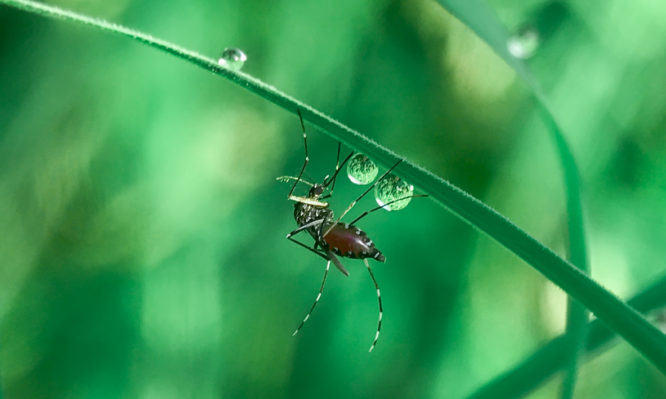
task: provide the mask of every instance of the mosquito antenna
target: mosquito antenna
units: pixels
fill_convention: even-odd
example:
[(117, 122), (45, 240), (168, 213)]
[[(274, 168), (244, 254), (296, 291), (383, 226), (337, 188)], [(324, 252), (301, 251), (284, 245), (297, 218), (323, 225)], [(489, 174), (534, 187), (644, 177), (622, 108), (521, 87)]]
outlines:
[(375, 337), (373, 343), (369, 349), (370, 353), (375, 347), (379, 337), (382, 323), (382, 319), (383, 311), (380, 289), (378, 284), (375, 278), (371, 268), (366, 258), (362, 259), (370, 275), (376, 289), (378, 302), (379, 313), (378, 320), (378, 324)]
[(408, 199), (413, 198), (427, 197), (427, 195), (423, 194), (417, 194), (415, 195), (411, 195), (390, 201), (387, 203), (383, 205), (378, 206), (370, 210), (364, 212), (359, 216), (351, 222), (350, 221), (349, 225), (353, 225), (361, 219), (371, 213), (397, 202)]
[(275, 179), (278, 181), (284, 182), (288, 182), (291, 180), (297, 180), (297, 182), (300, 182), (305, 184), (311, 187), (315, 185), (314, 184), (304, 180), (302, 178), (300, 179), (294, 176), (280, 176)]
[(305, 153), (305, 157), (304, 162), (299, 174), (290, 191), (287, 198), (291, 197), (291, 196), (301, 178), (304, 171), (309, 161), (307, 141), (307, 135), (304, 124), (300, 109), (297, 109), (297, 111), (300, 121), (302, 129), (303, 135)]
[(329, 259), (327, 263), (322, 282), (317, 296), (309, 311), (303, 320), (295, 331), (292, 335), (293, 336), (297, 335), (300, 330), (310, 317), (322, 295), (323, 290), (324, 286), (330, 266), (331, 260)]

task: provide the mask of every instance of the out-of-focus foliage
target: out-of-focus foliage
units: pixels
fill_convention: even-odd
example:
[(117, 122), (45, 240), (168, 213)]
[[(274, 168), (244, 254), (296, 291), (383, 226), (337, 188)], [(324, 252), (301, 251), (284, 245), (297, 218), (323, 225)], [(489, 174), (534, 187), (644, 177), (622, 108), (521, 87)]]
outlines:
[[(524, 263), (425, 199), (414, 199), (404, 211), (375, 213), (360, 223), (387, 257), (386, 264), (374, 264), (385, 305), (383, 332), (375, 352), (367, 354), (376, 323), (376, 294), (361, 261), (344, 260), (351, 277), (332, 272), (316, 313), (296, 338), (290, 336), (315, 296), (325, 262), (283, 239), (295, 226), (286, 186), (274, 177), (298, 172), (304, 155), (298, 120), (263, 100), (175, 58), (122, 39), (2, 7), (0, 15), (0, 384), (7, 398), (405, 397), (461, 397), (517, 362), (564, 329), (565, 296)], [(214, 56), (227, 47), (241, 47), (249, 57), (244, 70), (321, 109), (483, 199), (546, 244), (565, 254), (564, 195), (556, 155), (524, 87), (510, 69), (466, 28), (431, 1), (178, 1), (174, 2), (58, 0), (55, 4), (122, 23)], [(666, 74), (666, 5), (656, 0), (571, 2), (493, 0), (499, 18), (514, 32), (537, 31), (538, 45), (528, 62), (542, 83), (581, 168), (593, 277), (624, 298), (665, 272), (663, 244), (666, 240)], [(582, 367), (576, 394), (580, 397), (629, 398), (657, 397), (666, 387), (663, 376), (624, 342)], [(335, 142), (311, 130), (308, 180), (321, 180), (335, 165)], [(362, 190), (340, 179), (331, 205), (338, 214)], [(554, 398), (560, 379), (554, 379), (531, 397)], [(375, 204), (370, 197), (356, 207), (349, 220)]]

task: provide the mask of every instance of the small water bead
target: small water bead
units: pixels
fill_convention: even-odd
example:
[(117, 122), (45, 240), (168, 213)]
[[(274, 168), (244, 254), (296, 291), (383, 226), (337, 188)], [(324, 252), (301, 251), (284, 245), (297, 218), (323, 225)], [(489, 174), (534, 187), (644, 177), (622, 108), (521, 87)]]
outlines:
[(235, 71), (241, 70), (247, 58), (246, 54), (241, 50), (237, 48), (225, 48), (221, 56), (218, 60), (218, 64), (226, 67)]
[(385, 209), (390, 211), (404, 209), (411, 201), (414, 190), (413, 186), (409, 184), (397, 176), (390, 174), (378, 183), (375, 188), (375, 198), (378, 204)]
[(347, 175), (351, 182), (360, 185), (366, 185), (372, 183), (375, 179), (378, 173), (378, 168), (374, 162), (366, 156), (362, 154), (356, 154), (347, 162)]
[(650, 320), (655, 324), (656, 324), (659, 329), (666, 334), (666, 307), (662, 307), (662, 308), (654, 310), (650, 316), (649, 319)]
[(528, 27), (521, 29), (507, 41), (507, 45), (508, 51), (515, 57), (521, 59), (527, 59), (533, 56), (538, 48), (540, 39), (538, 33), (534, 28)]

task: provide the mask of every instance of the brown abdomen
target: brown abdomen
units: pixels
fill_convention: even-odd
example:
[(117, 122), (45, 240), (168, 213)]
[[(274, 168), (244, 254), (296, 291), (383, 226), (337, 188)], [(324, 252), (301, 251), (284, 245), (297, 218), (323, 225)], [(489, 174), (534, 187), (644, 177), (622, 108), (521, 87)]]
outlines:
[(373, 258), (381, 262), (385, 262), (385, 258), (378, 249), (376, 249), (372, 241), (365, 232), (354, 226), (339, 224), (332, 228), (328, 234), (323, 238), (330, 250), (339, 255), (344, 257), (355, 258)]

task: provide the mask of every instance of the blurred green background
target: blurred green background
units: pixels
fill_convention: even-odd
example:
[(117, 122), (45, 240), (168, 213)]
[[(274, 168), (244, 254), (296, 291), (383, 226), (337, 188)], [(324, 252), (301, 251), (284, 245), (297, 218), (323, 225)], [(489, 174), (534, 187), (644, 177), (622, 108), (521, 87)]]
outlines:
[[(287, 184), (275, 181), (276, 176), (297, 173), (304, 158), (298, 118), (233, 84), (176, 58), (125, 39), (0, 6), (0, 384), (7, 398), (390, 398), (460, 398), (564, 331), (566, 296), (518, 258), (427, 199), (414, 200), (404, 211), (375, 213), (360, 223), (387, 257), (386, 264), (373, 263), (384, 301), (384, 328), (375, 352), (367, 354), (377, 321), (376, 293), (361, 261), (343, 260), (352, 275), (346, 278), (333, 269), (317, 311), (297, 337), (290, 336), (316, 295), (325, 262), (283, 238), (295, 225)], [(566, 231), (561, 171), (551, 142), (522, 82), (495, 54), (471, 32), (433, 1), (253, 1), (60, 0), (48, 2), (130, 26), (214, 57), (226, 47), (241, 47), (249, 57), (243, 70), (316, 107), (482, 199), (556, 251), (566, 256)], [(592, 276), (621, 297), (628, 297), (665, 272), (666, 212), (666, 4), (660, 0), (567, 2), (492, 0), (490, 4), (510, 31), (536, 33), (539, 42), (528, 62), (543, 86), (580, 165)], [(622, 342), (582, 366), (576, 398), (658, 398), (666, 391), (664, 376), (626, 343)], [(306, 176), (320, 181), (334, 166), (336, 142), (309, 126), (311, 159)], [(345, 179), (339, 180), (331, 206), (339, 214), (362, 189)], [(531, 398), (556, 398), (560, 376), (531, 394)], [(368, 197), (351, 214), (351, 219), (375, 204)]]

